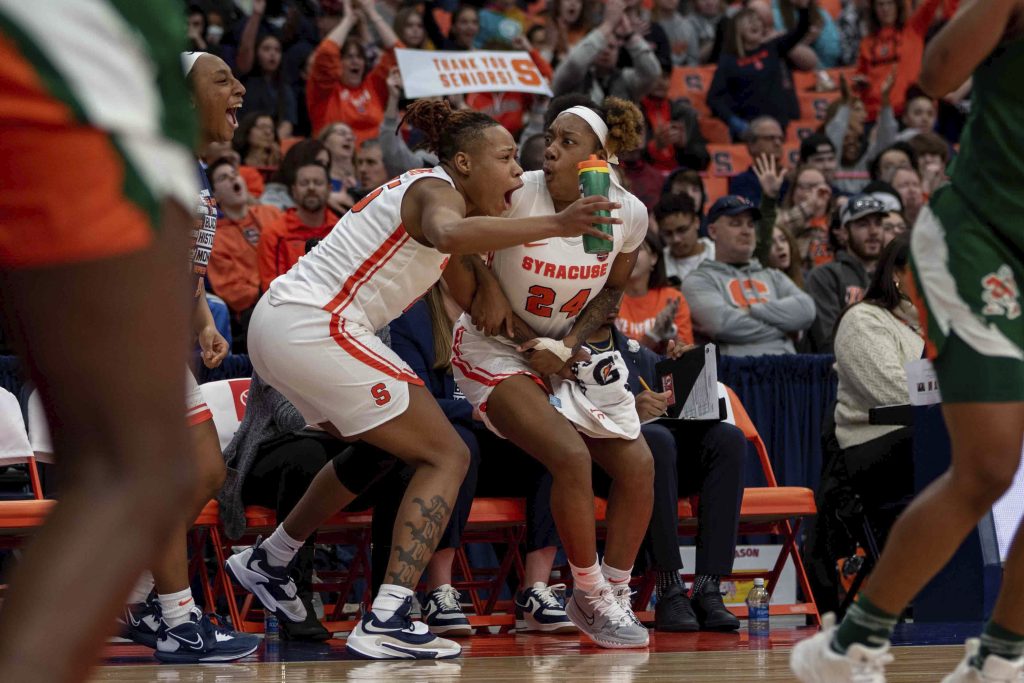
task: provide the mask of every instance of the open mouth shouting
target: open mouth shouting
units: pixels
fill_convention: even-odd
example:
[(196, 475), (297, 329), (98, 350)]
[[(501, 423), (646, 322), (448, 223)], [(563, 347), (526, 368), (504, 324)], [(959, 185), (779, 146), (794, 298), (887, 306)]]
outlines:
[(239, 125), (238, 120), (238, 112), (242, 105), (239, 103), (226, 109), (225, 116), (232, 130), (237, 129)]

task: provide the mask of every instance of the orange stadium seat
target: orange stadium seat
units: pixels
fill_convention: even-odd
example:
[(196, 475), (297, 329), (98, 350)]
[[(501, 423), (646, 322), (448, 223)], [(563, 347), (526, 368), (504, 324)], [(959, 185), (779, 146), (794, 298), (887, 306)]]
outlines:
[(816, 85), (817, 77), (815, 71), (799, 71), (795, 70), (791, 72), (795, 89), (798, 93), (802, 93), (812, 91)]
[(711, 176), (728, 177), (740, 174), (748, 169), (751, 164), (750, 153), (745, 145), (725, 144), (708, 144), (707, 148), (711, 158), (711, 164), (708, 170)]
[(728, 195), (728, 178), (719, 176), (701, 174), (706, 196), (705, 207), (709, 207), (718, 199)]
[(823, 93), (815, 92), (798, 93), (801, 115), (801, 119), (816, 119), (820, 121), (824, 121), (827, 108), (831, 102), (838, 99), (841, 94), (837, 91)]
[(842, 7), (841, 0), (819, 0), (818, 5), (821, 9), (825, 10), (833, 19), (837, 19), (841, 13)]
[(799, 144), (804, 139), (817, 131), (821, 127), (822, 121), (815, 119), (799, 119), (790, 122), (787, 129), (786, 144)]
[(699, 99), (702, 104), (706, 101), (706, 96), (710, 88), (716, 67), (712, 66), (684, 67), (674, 67), (671, 76), (668, 95), (670, 99)]
[(799, 164), (799, 155), (800, 147), (799, 143), (786, 143), (783, 148), (783, 158), (784, 164), (787, 169), (795, 169)]
[(716, 118), (709, 116), (702, 115), (698, 117), (698, 123), (700, 131), (706, 142), (714, 144), (731, 144), (731, 139), (730, 132), (727, 124)]

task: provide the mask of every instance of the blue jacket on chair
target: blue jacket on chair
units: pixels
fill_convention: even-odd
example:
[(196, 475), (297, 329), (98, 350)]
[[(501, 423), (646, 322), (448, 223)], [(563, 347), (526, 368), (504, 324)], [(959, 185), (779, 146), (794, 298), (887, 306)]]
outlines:
[(433, 368), (436, 360), (432, 324), (426, 300), (420, 300), (410, 308), (401, 316), (390, 323), (391, 347), (416, 373), (424, 382), (426, 387), (437, 401), (449, 421), (470, 427), (473, 423), (473, 407), (458, 391), (453, 376), (448, 370)]

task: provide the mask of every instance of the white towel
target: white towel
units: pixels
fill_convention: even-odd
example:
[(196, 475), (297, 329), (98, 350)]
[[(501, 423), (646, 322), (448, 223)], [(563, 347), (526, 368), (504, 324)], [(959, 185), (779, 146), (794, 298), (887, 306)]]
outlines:
[(634, 398), (628, 387), (628, 369), (619, 351), (592, 354), (590, 361), (574, 363), (571, 367), (576, 379), (566, 380), (555, 377), (552, 381), (555, 407), (584, 434), (596, 438), (615, 438), (636, 439), (640, 433), (640, 423), (636, 410)]

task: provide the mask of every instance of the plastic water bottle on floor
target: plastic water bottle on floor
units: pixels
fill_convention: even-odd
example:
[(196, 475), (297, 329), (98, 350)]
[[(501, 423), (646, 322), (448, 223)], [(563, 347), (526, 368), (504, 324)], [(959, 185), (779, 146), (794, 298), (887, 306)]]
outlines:
[(763, 578), (755, 578), (753, 587), (748, 594), (746, 601), (748, 608), (748, 629), (750, 637), (766, 637), (769, 633), (769, 595), (765, 587)]
[(264, 616), (264, 652), (263, 661), (268, 662), (277, 662), (280, 658), (279, 622), (275, 613), (266, 610)]

